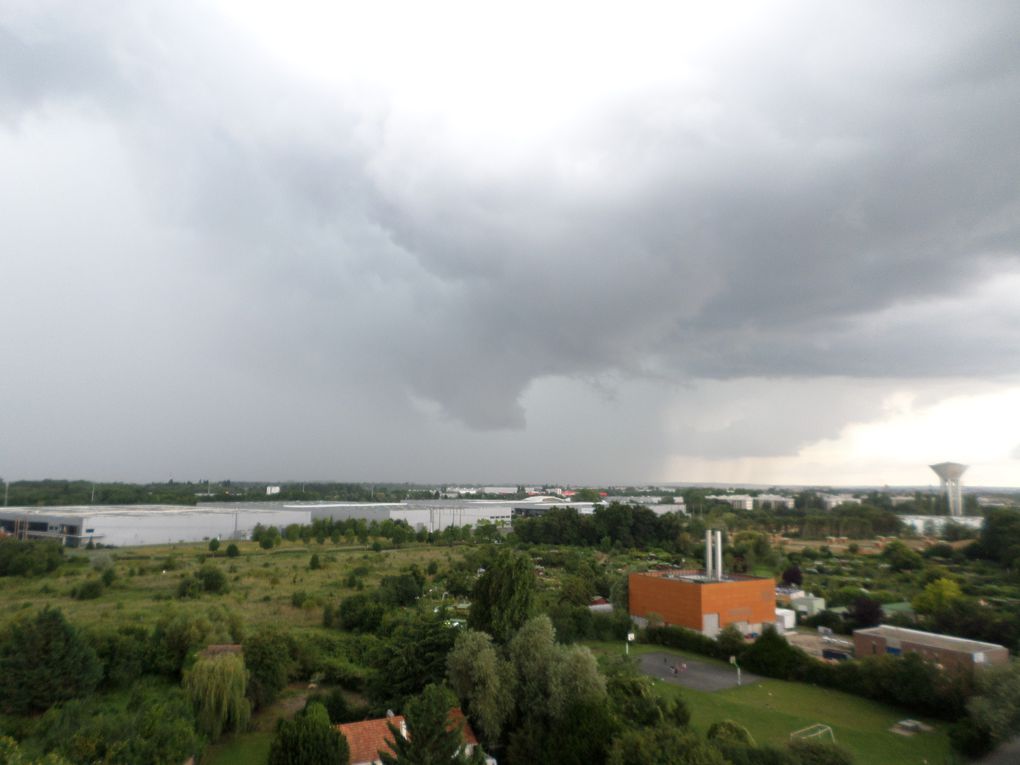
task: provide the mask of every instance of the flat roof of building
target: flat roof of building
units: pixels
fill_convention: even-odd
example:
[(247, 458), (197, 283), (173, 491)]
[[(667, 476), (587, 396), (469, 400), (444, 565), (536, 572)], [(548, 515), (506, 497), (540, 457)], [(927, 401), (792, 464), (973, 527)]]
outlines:
[(282, 508), (278, 505), (270, 507), (246, 505), (212, 507), (204, 505), (152, 505), (108, 505), (25, 507), (0, 507), (0, 516), (17, 515), (32, 517), (65, 516), (85, 517), (90, 516), (150, 516), (155, 514), (170, 515), (188, 515), (231, 514), (237, 512), (252, 514), (265, 513), (277, 514), (284, 510), (297, 511), (305, 508)]
[(887, 639), (891, 638), (939, 649), (970, 653), (977, 653), (991, 649), (999, 649), (1005, 647), (997, 644), (940, 634), (887, 625), (880, 625), (875, 627), (855, 630), (853, 634), (872, 635), (882, 637)]
[(707, 577), (704, 570), (700, 569), (687, 570), (683, 569), (667, 569), (633, 573), (653, 577), (702, 584), (717, 584), (731, 582), (762, 580), (768, 578), (739, 574), (723, 574), (722, 578)]

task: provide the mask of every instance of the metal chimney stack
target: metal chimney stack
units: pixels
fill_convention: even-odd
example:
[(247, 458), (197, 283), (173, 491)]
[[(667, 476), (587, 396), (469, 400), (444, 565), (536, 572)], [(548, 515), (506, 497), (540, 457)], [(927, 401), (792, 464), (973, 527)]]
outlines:
[(711, 529), (706, 529), (705, 534), (705, 579), (713, 579), (713, 533)]
[(722, 534), (720, 530), (716, 530), (715, 533), (715, 578), (720, 581), (723, 579), (722, 548)]

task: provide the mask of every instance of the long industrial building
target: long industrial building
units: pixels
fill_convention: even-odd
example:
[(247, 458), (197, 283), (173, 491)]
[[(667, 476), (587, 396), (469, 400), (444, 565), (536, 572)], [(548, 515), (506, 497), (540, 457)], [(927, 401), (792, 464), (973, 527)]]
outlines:
[(395, 503), (282, 503), (278, 502), (206, 503), (196, 506), (161, 505), (22, 507), (0, 508), (0, 531), (23, 538), (56, 539), (69, 546), (82, 546), (90, 542), (112, 546), (127, 546), (201, 541), (215, 537), (222, 539), (247, 539), (258, 524), (282, 528), (294, 524), (307, 524), (320, 519), (406, 522), (413, 529), (437, 532), (452, 526), (477, 526), (481, 521), (510, 527), (517, 511), (557, 506), (572, 507), (583, 513), (592, 511), (592, 503), (570, 503), (558, 498), (530, 498), (523, 500), (413, 500)]
[(112, 546), (129, 546), (201, 541), (210, 538), (233, 539), (247, 539), (257, 525), (283, 527), (292, 524), (310, 524), (311, 515), (308, 508), (285, 508), (281, 506), (220, 506), (135, 505), (123, 506), (0, 507), (0, 527), (5, 533), (21, 538), (57, 540), (68, 546), (83, 546), (91, 543)]

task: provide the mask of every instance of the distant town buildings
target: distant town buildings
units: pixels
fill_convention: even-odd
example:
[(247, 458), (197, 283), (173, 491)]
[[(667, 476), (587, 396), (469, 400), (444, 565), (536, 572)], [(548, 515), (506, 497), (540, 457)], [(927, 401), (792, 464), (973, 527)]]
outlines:
[(793, 509), (795, 505), (794, 497), (774, 494), (760, 494), (755, 496), (738, 494), (708, 495), (705, 499), (728, 504), (736, 510), (749, 510), (769, 508), (776, 509), (780, 508)]
[(725, 494), (727, 495), (709, 495), (704, 499), (729, 504), (733, 509), (751, 511), (754, 507), (754, 497), (747, 495)]
[(792, 510), (795, 506), (795, 501), (793, 497), (774, 494), (760, 494), (754, 497), (756, 507), (760, 509), (767, 507), (774, 509), (784, 508)]
[(849, 494), (821, 494), (820, 498), (825, 510), (830, 511), (841, 505), (850, 504), (861, 505), (861, 500)]

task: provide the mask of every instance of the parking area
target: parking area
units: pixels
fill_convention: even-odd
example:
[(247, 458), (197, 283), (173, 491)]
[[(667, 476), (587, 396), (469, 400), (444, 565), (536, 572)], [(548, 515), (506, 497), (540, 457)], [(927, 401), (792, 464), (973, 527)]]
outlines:
[[(639, 661), (639, 666), (642, 672), (665, 682), (700, 691), (713, 692), (737, 686), (737, 672), (735, 668), (691, 659), (685, 659), (676, 655), (662, 652), (655, 652), (642, 655)], [(742, 685), (749, 685), (757, 682), (763, 678), (744, 671), (742, 675)]]

